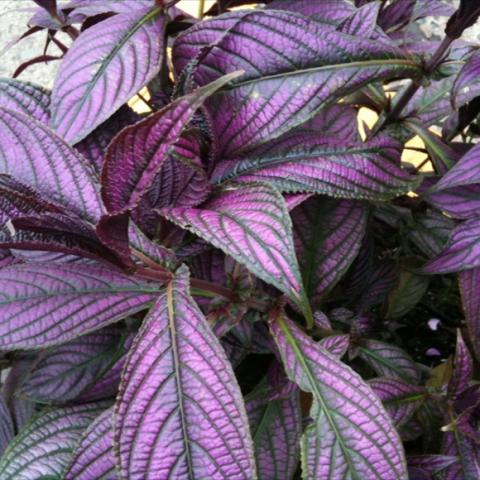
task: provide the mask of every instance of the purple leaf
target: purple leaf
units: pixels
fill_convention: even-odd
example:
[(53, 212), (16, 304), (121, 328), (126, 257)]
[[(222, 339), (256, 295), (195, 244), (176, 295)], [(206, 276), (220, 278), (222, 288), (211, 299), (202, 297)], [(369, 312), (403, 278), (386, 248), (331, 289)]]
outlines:
[(81, 156), (66, 144), (50, 130), (38, 122), (20, 113), (5, 109), (0, 107), (0, 173), (5, 173), (11, 175), (17, 180), (34, 187), (41, 194), (50, 200), (66, 207), (74, 213), (87, 219), (93, 221), (99, 218), (103, 210), (100, 197), (99, 186), (93, 171)]
[(3, 287), (0, 297), (0, 349), (7, 350), (39, 348), (62, 343), (110, 324), (148, 307), (157, 294), (158, 286), (145, 283), (122, 274), (117, 271), (94, 265), (72, 264), (37, 264), (14, 265), (0, 270), (0, 281)]
[(457, 332), (457, 338), (454, 368), (453, 373), (448, 385), (448, 391), (450, 396), (454, 398), (460, 395), (467, 387), (473, 376), (473, 362), (468, 349), (464, 341), (460, 329)]
[(334, 31), (329, 27), (290, 13), (271, 10), (256, 11), (252, 10), (228, 14), (196, 24), (176, 39), (173, 49), (176, 70), (179, 74), (187, 65), (190, 59), (199, 57), (199, 62), (193, 73), (193, 79), (200, 85), (204, 85), (224, 74), (243, 67), (245, 75), (228, 88), (214, 95), (206, 102), (216, 130), (220, 157), (236, 157), (247, 147), (269, 141), (310, 119), (323, 108), (371, 81), (397, 76), (414, 74), (418, 68), (415, 62), (406, 59), (396, 48), (382, 42), (354, 37)]
[(179, 208), (163, 209), (159, 212), (175, 224), (191, 231), (232, 257), (245, 266), (261, 279), (275, 286), (300, 304), (304, 301), (299, 270), (293, 246), (291, 223), (284, 199), (277, 191), (268, 185), (256, 184), (245, 184), (238, 186), (230, 186), (225, 188), (200, 208)]
[(56, 0), (33, 0), (35, 3), (47, 11), (52, 16), (56, 15), (57, 9), (57, 4)]
[(463, 94), (469, 95), (472, 90), (478, 92), (480, 85), (479, 86), (480, 60), (480, 54), (477, 52), (472, 54), (470, 58), (466, 62), (457, 76), (455, 80), (451, 94), (452, 104), (455, 109), (459, 107), (457, 99)]
[(397, 428), (406, 423), (423, 403), (426, 397), (426, 393), (423, 388), (406, 383), (396, 378), (384, 377), (378, 377), (368, 382), (375, 393), (381, 400), (388, 414)]
[(446, 455), (458, 457), (458, 460), (442, 472), (442, 480), (476, 479), (480, 477), (480, 470), (479, 449), (478, 445), (471, 439), (463, 435), (459, 432), (447, 432), (444, 436), (442, 443), (441, 452)]
[(454, 218), (461, 219), (468, 219), (477, 215), (480, 210), (480, 184), (476, 184), (474, 185), (468, 185), (440, 191), (434, 191), (425, 195), (425, 200), (430, 204)]
[(177, 277), (168, 285), (147, 317), (134, 343), (125, 367), (114, 415), (114, 436), (115, 452), (122, 477), (141, 480), (165, 478), (205, 478), (212, 479), (235, 478), (248, 480), (256, 477), (248, 423), (239, 388), (231, 368), (219, 343), (189, 293), (187, 270), (182, 267)]
[[(354, 13), (346, 19), (339, 25), (338, 30), (343, 33), (364, 38), (373, 38), (380, 35), (385, 36), (381, 30), (377, 25), (377, 20), (381, 5), (376, 2), (372, 2), (365, 5), (360, 8)], [(388, 37), (381, 40), (388, 41)]]
[(157, 6), (146, 8), (134, 9), (129, 12), (116, 15), (85, 30), (78, 38), (65, 56), (56, 77), (52, 94), (52, 112), (51, 127), (70, 144), (76, 144), (107, 119), (155, 76), (161, 68), (164, 50), (163, 42), (165, 23), (161, 8)]
[(476, 145), (453, 166), (435, 185), (431, 191), (436, 192), (461, 186), (466, 186), (476, 184), (480, 184), (480, 145)]
[(460, 224), (454, 229), (450, 238), (446, 246), (439, 256), (428, 263), (423, 267), (423, 271), (429, 274), (433, 274), (457, 272), (474, 268), (480, 266), (480, 219), (473, 218)]
[(122, 107), (106, 121), (100, 125), (81, 141), (75, 147), (94, 167), (97, 172), (101, 172), (103, 165), (105, 153), (109, 144), (118, 132), (127, 126), (140, 120), (142, 118), (134, 112), (127, 106)]
[(137, 207), (140, 201), (153, 185), (157, 176), (188, 123), (208, 95), (238, 76), (238, 72), (221, 78), (217, 81), (176, 100), (158, 112), (135, 124), (122, 130), (115, 138), (108, 148), (102, 174), (102, 197), (109, 213), (117, 213)]
[(3, 78), (0, 81), (0, 107), (16, 111), (30, 116), (43, 123), (47, 123), (50, 115), (49, 111), (50, 101), (50, 96), (47, 90), (42, 87), (15, 79)]
[(390, 376), (394, 378), (398, 378), (411, 383), (418, 383), (420, 378), (419, 372), (415, 363), (411, 357), (406, 352), (394, 345), (385, 342), (369, 339), (359, 341), (358, 352), (359, 357), (363, 359), (370, 367), (380, 375), (385, 376)]
[(394, 31), (407, 25), (410, 23), (414, 9), (417, 0), (395, 0), (388, 5), (382, 7), (382, 11), (378, 22), (382, 29), (387, 32)]
[(459, 283), (463, 307), (470, 339), (474, 348), (477, 358), (480, 358), (480, 269), (478, 266), (477, 268), (463, 271), (459, 273)]
[(422, 470), (431, 474), (436, 473), (440, 471), (457, 462), (458, 458), (454, 456), (440, 455), (432, 455), (411, 455), (407, 457), (409, 467), (411, 466)]
[(284, 196), (287, 207), (289, 211), (290, 212), (313, 195), (312, 193), (300, 193), (296, 194), (287, 194)]
[(107, 409), (102, 413), (89, 425), (75, 449), (73, 457), (63, 477), (62, 478), (66, 480), (90, 480), (94, 479), (111, 480), (117, 480), (113, 450), (113, 426), (112, 421), (113, 407)]
[(319, 343), (322, 347), (335, 357), (341, 358), (347, 352), (350, 342), (350, 335), (346, 334), (333, 334), (335, 335), (330, 335), (321, 339)]
[(237, 177), (243, 181), (260, 181), (267, 182), (286, 192), (310, 192), (346, 198), (379, 200), (392, 198), (415, 188), (419, 180), (400, 168), (400, 159), (401, 149), (398, 143), (386, 138), (376, 139), (364, 144), (360, 143), (347, 144), (337, 139), (322, 137), (314, 132), (288, 134), (254, 150), (240, 158), (220, 162), (213, 174), (213, 180), (218, 182)]
[(119, 345), (121, 338), (120, 331), (113, 329), (105, 329), (84, 336), (49, 350), (41, 352), (38, 356), (22, 388), (21, 393), (34, 401), (44, 403), (61, 403), (76, 399), (83, 391), (107, 370), (121, 352)]
[(299, 445), (302, 429), (302, 418), (299, 394), (298, 388), (294, 388), (287, 396), (273, 400), (268, 397), (268, 386), (262, 384), (246, 397), (246, 407), (255, 448), (255, 453), (259, 478), (263, 480), (290, 480), (296, 471), (299, 459)]
[(71, 407), (61, 408), (45, 411), (39, 414), (30, 421), (15, 438), (11, 443), (0, 460), (0, 477), (7, 479), (60, 478), (68, 464), (75, 446), (80, 439), (82, 432), (90, 423), (107, 405), (103, 404), (88, 404)]
[(279, 313), (271, 322), (271, 329), (278, 346), (288, 377), (297, 383), (302, 390), (309, 392), (313, 395), (313, 404), (309, 414), (313, 421), (306, 428), (301, 444), (302, 468), (305, 478), (325, 478), (406, 479), (407, 475), (404, 454), (399, 437), (381, 403), (367, 384), (352, 370), (333, 356), (307, 336), (292, 322)]
[(335, 285), (342, 277), (358, 254), (365, 231), (367, 218), (367, 209), (361, 202), (341, 201), (315, 197), (305, 202), (292, 212), (295, 245), (305, 287), (308, 296), (313, 303), (318, 303)]
[(136, 0), (133, 2), (130, 0), (72, 0), (63, 7), (66, 8), (74, 8), (76, 14), (79, 14), (89, 16), (94, 16), (106, 13), (120, 13), (127, 14), (132, 12), (132, 10), (142, 10), (152, 6), (152, 0)]
[(15, 428), (13, 420), (4, 395), (3, 393), (0, 393), (0, 457), (4, 451), (12, 440), (15, 434)]
[(413, 227), (408, 230), (408, 235), (418, 249), (429, 258), (437, 256), (445, 246), (449, 238), (454, 227), (454, 222), (450, 218), (435, 211), (430, 210), (416, 217)]
[(323, 23), (337, 25), (355, 12), (355, 9), (352, 4), (344, 0), (321, 0), (321, 2), (309, 0), (275, 0), (267, 5), (266, 9), (284, 10), (293, 12)]

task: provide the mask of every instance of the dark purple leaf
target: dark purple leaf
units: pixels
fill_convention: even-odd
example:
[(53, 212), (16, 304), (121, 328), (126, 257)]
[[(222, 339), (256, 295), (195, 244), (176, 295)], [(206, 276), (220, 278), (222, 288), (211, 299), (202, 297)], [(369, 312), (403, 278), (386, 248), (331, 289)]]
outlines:
[(358, 355), (375, 371), (382, 376), (389, 376), (394, 378), (398, 378), (410, 383), (418, 383), (420, 378), (419, 372), (415, 363), (411, 357), (404, 351), (395, 345), (376, 340), (367, 339), (359, 341), (358, 350)]
[(388, 5), (384, 5), (378, 22), (384, 31), (389, 32), (392, 30), (396, 30), (409, 24), (411, 20), (415, 5), (417, 0), (394, 0)]
[(480, 60), (480, 55), (477, 51), (468, 59), (455, 80), (451, 93), (452, 103), (455, 108), (459, 107), (457, 98), (462, 95), (471, 95), (472, 90), (477, 93), (479, 88)]
[(0, 107), (0, 173), (5, 173), (13, 176), (16, 180), (28, 184), (36, 189), (49, 200), (65, 206), (73, 212), (89, 220), (94, 221), (99, 218), (103, 210), (100, 197), (99, 186), (93, 170), (80, 155), (71, 148), (49, 129), (33, 119), (22, 114)]
[(475, 24), (480, 15), (480, 7), (477, 2), (469, 0), (460, 0), (460, 6), (448, 21), (445, 31), (448, 37), (454, 39), (458, 38), (463, 34), (464, 30)]
[(442, 442), (441, 453), (445, 455), (458, 457), (458, 460), (442, 472), (442, 480), (476, 479), (480, 477), (480, 470), (479, 449), (477, 444), (471, 439), (458, 432), (446, 432)]
[(132, 10), (142, 10), (152, 6), (152, 0), (136, 0), (133, 2), (130, 0), (70, 0), (63, 8), (73, 8), (76, 14), (79, 14), (89, 16), (94, 16), (106, 13), (118, 13), (127, 14), (132, 12)]
[(62, 478), (66, 480), (90, 480), (94, 479), (111, 480), (115, 480), (118, 478), (115, 469), (115, 465), (113, 451), (113, 408), (108, 408), (93, 421), (84, 432), (80, 441), (76, 447), (73, 457), (63, 477)]
[(452, 5), (447, 4), (442, 1), (444, 0), (417, 0), (413, 14), (412, 18), (415, 20), (419, 20), (429, 16), (450, 16), (454, 13), (455, 9)]
[(103, 404), (87, 404), (77, 406), (48, 410), (39, 414), (30, 421), (15, 438), (11, 443), (0, 460), (0, 477), (14, 479), (56, 479), (61, 477), (70, 460), (73, 450), (80, 439), (83, 430), (87, 428), (90, 423), (107, 405)]
[(103, 166), (104, 158), (108, 145), (118, 132), (127, 126), (140, 120), (142, 118), (127, 107), (122, 107), (107, 120), (100, 125), (79, 143), (74, 146), (95, 168), (97, 172), (101, 172)]
[(146, 283), (124, 275), (117, 271), (94, 265), (72, 264), (37, 264), (15, 265), (0, 269), (0, 281), (3, 287), (0, 297), (0, 349), (7, 350), (38, 348), (65, 342), (78, 336), (98, 329), (148, 307), (157, 294), (158, 286)]
[(460, 330), (457, 333), (457, 338), (455, 358), (453, 373), (448, 385), (448, 394), (454, 398), (460, 395), (467, 387), (473, 376), (473, 361), (466, 345), (462, 337)]
[(259, 478), (266, 480), (290, 480), (296, 471), (299, 459), (299, 444), (302, 431), (302, 419), (299, 392), (296, 387), (287, 395), (282, 398), (272, 400), (269, 396), (268, 385), (262, 384), (246, 397), (246, 407), (255, 448), (255, 453)]
[(15, 434), (15, 428), (11, 413), (8, 407), (7, 402), (3, 393), (0, 393), (0, 456), (1, 456), (12, 440)]
[(255, 467), (246, 414), (240, 392), (232, 370), (219, 343), (189, 293), (187, 270), (183, 268), (160, 296), (146, 319), (133, 345), (125, 367), (115, 410), (114, 433), (115, 451), (121, 476), (131, 479), (186, 478), (201, 478), (218, 479), (229, 478), (248, 479), (255, 478)]
[(33, 0), (35, 3), (47, 11), (51, 16), (55, 16), (57, 12), (57, 4), (56, 0)]
[(458, 458), (454, 456), (438, 455), (411, 455), (407, 457), (408, 465), (413, 467), (418, 468), (424, 471), (432, 474), (440, 471), (457, 462)]
[(414, 243), (417, 248), (425, 255), (430, 258), (437, 256), (445, 246), (450, 236), (455, 224), (450, 218), (435, 211), (431, 210), (423, 214), (416, 216), (414, 226), (408, 230), (409, 237)]
[(375, 38), (380, 36), (384, 37), (382, 40), (388, 40), (388, 37), (385, 37), (383, 32), (377, 27), (377, 20), (381, 6), (378, 2), (372, 2), (363, 6), (345, 20), (339, 25), (338, 30), (343, 33), (364, 38)]
[(480, 209), (480, 183), (473, 185), (467, 185), (445, 190), (435, 191), (425, 194), (425, 200), (432, 205), (454, 218), (461, 219), (468, 219), (477, 216)]
[(406, 383), (396, 378), (384, 377), (378, 377), (368, 382), (375, 393), (381, 400), (387, 412), (390, 416), (393, 422), (397, 428), (406, 423), (423, 403), (426, 397), (426, 393), (424, 389), (420, 387)]
[(476, 218), (460, 223), (454, 230), (445, 248), (437, 258), (435, 258), (423, 267), (424, 272), (430, 274), (457, 272), (474, 268), (480, 266), (480, 219)]
[(116, 213), (135, 208), (145, 194), (149, 191), (161, 169), (188, 123), (208, 95), (238, 76), (238, 72), (221, 78), (217, 81), (186, 96), (176, 100), (158, 112), (135, 124), (122, 130), (115, 138), (108, 148), (102, 174), (102, 197), (109, 213)]
[[(305, 478), (363, 478), (367, 479), (407, 478), (405, 457), (399, 437), (381, 403), (367, 384), (352, 370), (308, 337), (280, 312), (271, 322), (271, 329), (278, 346), (288, 377), (297, 383), (302, 390), (309, 392), (313, 395), (313, 404), (309, 414), (312, 420), (307, 427), (301, 441), (302, 470)], [(335, 461), (331, 461), (335, 455)]]
[(392, 198), (415, 188), (419, 180), (400, 168), (400, 145), (388, 138), (380, 138), (364, 144), (360, 143), (347, 144), (337, 139), (322, 137), (312, 131), (289, 134), (256, 149), (241, 157), (220, 162), (213, 174), (213, 180), (219, 182), (234, 178), (244, 181), (260, 181), (267, 182), (286, 192), (310, 192), (346, 198), (379, 200)]
[(148, 8), (131, 9), (128, 13), (118, 14), (89, 28), (80, 35), (66, 55), (57, 74), (52, 94), (52, 128), (70, 144), (78, 143), (98, 126), (106, 120), (157, 74), (162, 65), (164, 50), (163, 40), (165, 23), (161, 8), (156, 5)]
[(232, 257), (245, 266), (261, 279), (273, 285), (288, 295), (300, 305), (304, 304), (304, 295), (297, 261), (294, 250), (290, 217), (284, 199), (275, 189), (266, 185), (258, 184), (245, 184), (226, 187), (200, 208), (174, 208), (161, 210), (162, 215), (183, 228), (188, 229)]
[(106, 371), (122, 351), (120, 346), (121, 338), (120, 331), (113, 329), (105, 329), (84, 336), (49, 350), (41, 352), (33, 363), (33, 367), (21, 389), (21, 393), (34, 401), (44, 403), (61, 403), (76, 399), (83, 391)]
[(206, 103), (211, 114), (216, 131), (220, 156), (237, 157), (246, 147), (270, 141), (313, 117), (318, 111), (371, 81), (390, 77), (414, 74), (418, 67), (415, 63), (405, 58), (396, 48), (381, 42), (345, 35), (304, 17), (273, 10), (255, 11), (251, 10), (229, 14), (199, 23), (178, 37), (173, 48), (176, 71), (181, 72), (192, 59), (200, 55), (198, 66), (193, 70), (193, 78), (200, 85), (204, 85), (224, 74), (240, 68), (244, 69), (245, 75), (228, 88), (214, 95)]
[(319, 1), (305, 0), (275, 0), (267, 5), (266, 9), (284, 10), (293, 12), (297, 14), (299, 13), (307, 17), (320, 22), (328, 24), (337, 25), (355, 12), (355, 9), (352, 4), (344, 0), (323, 0)]
[(462, 299), (462, 303), (470, 339), (474, 348), (477, 358), (480, 358), (480, 269), (478, 266), (477, 268), (463, 271), (459, 273), (459, 279), (460, 291)]
[(0, 105), (1, 107), (20, 112), (30, 116), (43, 123), (47, 123), (50, 115), (49, 111), (50, 101), (50, 96), (47, 90), (42, 87), (26, 82), (18, 80), (6, 78), (0, 79)]
[(367, 216), (367, 209), (361, 202), (341, 201), (315, 197), (306, 201), (292, 212), (295, 245), (306, 292), (312, 302), (317, 303), (330, 291), (341, 278), (357, 255), (359, 251), (366, 226)]
[(475, 146), (454, 165), (435, 185), (430, 191), (437, 192), (462, 186), (466, 186), (476, 184), (480, 184), (480, 145)]

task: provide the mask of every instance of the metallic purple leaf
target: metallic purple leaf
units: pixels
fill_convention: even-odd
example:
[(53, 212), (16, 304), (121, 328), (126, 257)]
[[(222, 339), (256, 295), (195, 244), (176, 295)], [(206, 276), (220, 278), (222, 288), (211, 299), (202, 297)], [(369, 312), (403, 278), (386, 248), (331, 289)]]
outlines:
[(132, 9), (129, 13), (119, 14), (100, 22), (85, 30), (76, 40), (63, 59), (54, 84), (52, 95), (52, 111), (51, 126), (68, 143), (72, 145), (80, 141), (107, 119), (133, 96), (157, 74), (162, 65), (164, 48), (163, 42), (165, 25), (162, 9), (157, 5), (149, 8)]
[(119, 330), (111, 328), (89, 334), (49, 350), (43, 351), (39, 354), (21, 390), (22, 394), (36, 402), (47, 403), (61, 403), (76, 399), (82, 392), (108, 369), (117, 356), (121, 354), (119, 346), (121, 339), (121, 334)]
[(350, 342), (350, 335), (346, 334), (333, 334), (335, 335), (330, 335), (321, 339), (319, 344), (330, 353), (336, 357), (340, 358), (347, 352)]
[(158, 286), (146, 283), (124, 275), (117, 271), (96, 265), (70, 264), (33, 264), (13, 265), (0, 270), (0, 282), (3, 286), (0, 295), (0, 350), (9, 350), (39, 348), (62, 343), (105, 326), (146, 308), (151, 304), (158, 291)]
[(329, 27), (301, 16), (274, 10), (251, 10), (231, 13), (198, 23), (177, 37), (172, 51), (176, 70), (179, 74), (192, 58), (199, 58), (199, 62), (193, 73), (193, 79), (200, 85), (204, 85), (224, 74), (242, 68), (246, 73), (231, 86), (212, 96), (206, 103), (216, 129), (220, 157), (236, 157), (243, 150), (257, 144), (268, 142), (310, 119), (323, 108), (371, 81), (390, 77), (414, 74), (418, 68), (415, 62), (406, 59), (400, 51), (384, 42), (354, 37), (337, 32)]
[(367, 38), (373, 38), (380, 35), (386, 38), (382, 38), (383, 41), (388, 40), (383, 31), (377, 26), (377, 20), (381, 5), (376, 2), (372, 2), (363, 6), (345, 20), (339, 25), (338, 30), (345, 34)]
[(313, 395), (313, 404), (309, 414), (313, 421), (308, 425), (302, 438), (301, 449), (303, 474), (305, 478), (332, 478), (339, 479), (354, 478), (386, 480), (404, 480), (408, 479), (404, 453), (400, 439), (381, 403), (368, 385), (352, 370), (303, 333), (296, 325), (279, 313), (271, 322), (271, 329), (278, 346), (288, 377), (297, 383), (302, 390), (309, 392)]
[(458, 480), (463, 479), (467, 480), (480, 478), (480, 454), (478, 445), (471, 439), (463, 435), (458, 432), (448, 432), (444, 434), (441, 449), (441, 453), (450, 456), (454, 456), (458, 457), (458, 461), (453, 464), (442, 472), (442, 480)]
[(291, 480), (297, 468), (299, 459), (299, 444), (302, 431), (302, 415), (298, 388), (294, 388), (288, 395), (278, 399), (270, 399), (268, 395), (268, 386), (262, 385), (246, 397), (246, 407), (255, 448), (255, 454), (259, 478), (263, 480)]
[(33, 187), (48, 199), (67, 208), (78, 215), (92, 221), (97, 220), (103, 211), (100, 197), (99, 186), (93, 170), (81, 156), (52, 131), (35, 120), (20, 113), (5, 109), (0, 107), (0, 173), (5, 173), (11, 175), (17, 180)]
[(460, 223), (454, 230), (445, 248), (437, 258), (435, 258), (423, 267), (423, 271), (429, 274), (433, 274), (457, 272), (474, 268), (480, 266), (480, 219), (476, 218)]
[(245, 266), (261, 279), (273, 285), (300, 303), (303, 302), (301, 280), (293, 243), (290, 217), (283, 198), (274, 188), (261, 184), (245, 184), (238, 186), (228, 186), (200, 208), (179, 208), (163, 209), (159, 212), (168, 219), (181, 227), (189, 230), (223, 251)]
[(469, 336), (473, 346), (477, 358), (480, 358), (480, 267), (477, 268), (463, 271), (459, 273), (459, 282), (463, 308), (465, 315)]
[(370, 367), (380, 375), (385, 376), (390, 376), (394, 378), (398, 378), (411, 383), (418, 383), (420, 379), (420, 375), (417, 367), (414, 361), (405, 351), (394, 345), (381, 341), (369, 339), (359, 340), (358, 353), (359, 357), (363, 359)]
[(63, 477), (64, 480), (117, 480), (118, 478), (115, 469), (115, 462), (113, 452), (113, 407), (106, 410), (97, 417), (89, 426), (85, 431), (79, 443), (76, 447), (73, 457)]
[(460, 331), (458, 330), (453, 374), (450, 379), (448, 386), (448, 392), (450, 396), (454, 398), (460, 395), (467, 387), (473, 376), (473, 361)]
[(180, 98), (169, 104), (165, 108), (141, 121), (123, 130), (117, 135), (108, 148), (102, 173), (102, 197), (109, 213), (117, 213), (137, 207), (142, 198), (151, 188), (161, 169), (171, 152), (172, 148), (179, 140), (185, 128), (207, 96), (212, 94), (216, 90), (238, 76), (237, 72), (231, 75), (223, 77), (211, 84), (197, 90), (193, 93)]
[(207, 478), (212, 480), (230, 478), (250, 480), (255, 477), (255, 467), (247, 417), (238, 385), (224, 352), (201, 312), (189, 294), (187, 268), (182, 268), (175, 279), (166, 287), (147, 317), (133, 345), (124, 370), (114, 416), (114, 444), (121, 477), (133, 480), (157, 480), (161, 478)]
[(426, 396), (425, 390), (421, 387), (409, 384), (395, 378), (385, 377), (378, 377), (368, 382), (375, 393), (381, 400), (388, 414), (397, 428), (405, 424), (422, 404)]
[(342, 140), (320, 136), (317, 132), (301, 132), (292, 133), (257, 148), (241, 157), (221, 162), (217, 165), (212, 177), (214, 181), (219, 182), (238, 177), (241, 181), (258, 181), (267, 182), (286, 192), (310, 192), (346, 198), (379, 200), (392, 198), (415, 188), (419, 180), (400, 168), (401, 145), (386, 138), (379, 138), (366, 143), (355, 143), (347, 144)]
[(469, 95), (472, 90), (478, 92), (480, 85), (479, 79), (480, 71), (480, 54), (475, 51), (466, 62), (457, 76), (456, 76), (451, 93), (452, 104), (456, 110), (458, 109), (459, 97), (463, 94)]
[(453, 166), (435, 185), (431, 191), (436, 192), (456, 187), (476, 184), (480, 184), (480, 145), (476, 145)]
[(122, 13), (126, 14), (138, 9), (142, 10), (152, 6), (152, 0), (136, 0), (133, 2), (130, 0), (71, 0), (62, 8), (74, 8), (75, 13), (88, 16), (94, 16), (106, 13)]
[(6, 78), (0, 78), (0, 107), (6, 108), (12, 110), (22, 113), (32, 117), (42, 123), (47, 123), (50, 115), (49, 111), (50, 101), (50, 97), (49, 92), (42, 87), (26, 82), (14, 79)]
[(107, 405), (103, 404), (87, 404), (77, 406), (48, 410), (39, 414), (31, 420), (13, 440), (0, 460), (0, 478), (21, 480), (47, 478), (61, 478), (63, 473), (69, 462), (74, 448), (82, 435), (82, 431), (86, 429), (90, 423)]
[(341, 201), (324, 198), (315, 197), (306, 201), (292, 212), (292, 216), (294, 235), (294, 241), (305, 288), (308, 296), (313, 303), (318, 303), (335, 285), (342, 277), (358, 254), (365, 231), (367, 219), (367, 211), (366, 206), (359, 202)]
[(296, 14), (300, 14), (317, 21), (328, 24), (337, 25), (354, 13), (355, 9), (352, 4), (344, 0), (323, 0), (319, 1), (305, 0), (275, 0), (266, 6), (267, 9), (284, 10), (293, 12)]

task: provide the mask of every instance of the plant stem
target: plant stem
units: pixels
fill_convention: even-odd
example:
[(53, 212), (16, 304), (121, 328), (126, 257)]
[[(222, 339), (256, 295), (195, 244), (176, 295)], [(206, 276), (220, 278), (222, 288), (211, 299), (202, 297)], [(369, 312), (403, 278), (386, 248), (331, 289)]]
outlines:
[[(385, 126), (397, 120), (403, 110), (421, 86), (420, 83), (413, 81), (412, 82), (401, 95), (395, 103), (393, 107), (383, 120), (373, 131), (375, 133)], [(435, 52), (426, 64), (424, 68), (425, 74), (430, 75), (441, 62), (454, 39), (446, 36), (441, 43)]]

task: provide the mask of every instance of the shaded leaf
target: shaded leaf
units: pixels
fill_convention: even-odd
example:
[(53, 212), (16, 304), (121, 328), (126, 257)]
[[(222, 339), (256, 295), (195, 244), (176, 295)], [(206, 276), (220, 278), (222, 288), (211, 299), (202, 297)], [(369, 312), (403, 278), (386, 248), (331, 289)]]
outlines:
[(367, 208), (361, 202), (341, 201), (315, 197), (306, 201), (292, 212), (295, 246), (306, 291), (308, 296), (312, 302), (317, 302), (329, 292), (342, 277), (358, 253), (366, 227), (367, 215)]
[(477, 268), (463, 271), (459, 273), (459, 283), (462, 303), (470, 339), (473, 345), (477, 358), (480, 358), (480, 269), (478, 266)]
[(448, 393), (454, 398), (462, 393), (467, 387), (473, 376), (473, 361), (459, 329), (457, 332), (457, 338), (455, 354), (454, 368), (453, 373), (448, 385)]
[(480, 219), (473, 218), (460, 224), (454, 229), (446, 246), (439, 256), (435, 258), (423, 267), (424, 272), (430, 274), (449, 273), (472, 269), (480, 265)]

